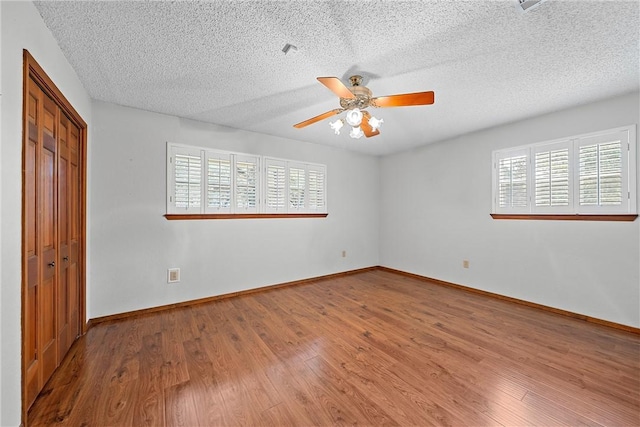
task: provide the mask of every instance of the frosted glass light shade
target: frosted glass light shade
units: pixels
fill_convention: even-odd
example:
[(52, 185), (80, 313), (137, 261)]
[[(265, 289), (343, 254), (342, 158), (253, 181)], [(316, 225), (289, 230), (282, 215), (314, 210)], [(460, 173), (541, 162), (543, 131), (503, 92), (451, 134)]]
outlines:
[(372, 116), (368, 121), (368, 122), (371, 127), (373, 131), (375, 131), (379, 129), (381, 125), (384, 121), (383, 119), (378, 119)]
[(340, 134), (340, 130), (343, 126), (344, 124), (342, 120), (339, 119), (333, 122), (330, 122), (330, 126), (332, 130), (333, 129), (336, 135), (338, 135)]
[(364, 133), (360, 127), (358, 126), (352, 128), (349, 135), (350, 135), (351, 138), (357, 139), (361, 138), (364, 134)]
[(354, 127), (359, 126), (361, 123), (363, 115), (360, 109), (356, 108), (348, 111), (346, 115), (346, 120), (348, 124)]

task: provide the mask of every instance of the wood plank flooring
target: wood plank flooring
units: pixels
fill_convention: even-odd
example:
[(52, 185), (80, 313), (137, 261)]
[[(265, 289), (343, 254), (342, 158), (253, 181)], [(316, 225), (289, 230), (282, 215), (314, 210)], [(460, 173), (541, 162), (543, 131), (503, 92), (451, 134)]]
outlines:
[(380, 270), (372, 271), (99, 324), (77, 341), (30, 411), (28, 425), (109, 426), (182, 426), (401, 425), (451, 425), (640, 426), (640, 336)]

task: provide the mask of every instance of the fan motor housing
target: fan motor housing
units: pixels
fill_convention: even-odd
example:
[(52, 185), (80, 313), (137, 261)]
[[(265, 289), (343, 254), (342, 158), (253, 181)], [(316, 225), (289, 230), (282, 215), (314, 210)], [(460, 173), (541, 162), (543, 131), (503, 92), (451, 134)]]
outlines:
[(350, 110), (356, 108), (363, 109), (369, 107), (372, 96), (371, 90), (365, 86), (361, 86), (362, 76), (358, 75), (354, 75), (349, 78), (352, 86), (348, 88), (355, 96), (355, 98), (340, 98), (340, 104), (342, 108)]
[(342, 108), (349, 110), (356, 109), (354, 108), (364, 109), (370, 106), (371, 97), (367, 95), (356, 95), (356, 97), (351, 99), (345, 98), (340, 98), (340, 104)]
[(370, 104), (372, 92), (366, 87), (362, 86), (353, 86), (348, 89), (355, 95), (355, 98), (340, 98), (340, 104), (342, 108), (347, 109), (353, 109), (357, 108), (362, 109), (367, 108)]

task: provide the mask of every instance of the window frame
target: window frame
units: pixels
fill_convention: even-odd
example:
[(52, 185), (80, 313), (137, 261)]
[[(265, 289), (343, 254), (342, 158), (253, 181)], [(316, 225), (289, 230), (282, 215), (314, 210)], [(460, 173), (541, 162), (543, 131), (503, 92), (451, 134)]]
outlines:
[[(512, 150), (496, 152), (494, 155), (493, 180), (494, 184), (493, 189), (494, 195), (493, 193), (494, 207), (493, 212), (506, 214), (513, 213), (520, 213), (523, 211), (518, 207), (510, 203), (506, 206), (500, 206), (498, 200), (500, 197), (500, 171), (498, 165), (505, 159), (513, 159), (525, 157), (526, 167), (528, 172), (530, 159), (530, 154), (528, 149), (521, 148), (517, 148)], [(531, 176), (527, 173), (525, 181), (526, 191), (526, 197), (528, 201), (530, 196), (531, 180)], [(514, 198), (510, 197), (510, 201)]]
[[(235, 213), (233, 209), (235, 205), (235, 185), (234, 172), (235, 162), (231, 154), (212, 150), (202, 150), (204, 154), (203, 172), (204, 178), (202, 184), (204, 196), (203, 211), (197, 213), (213, 214), (226, 213), (228, 214)], [(210, 175), (209, 170), (211, 165), (210, 162), (212, 160), (222, 162), (227, 162), (229, 165), (229, 195), (228, 206), (211, 206), (209, 202), (210, 183), (209, 181)]]
[[(605, 130), (577, 135), (565, 138), (492, 151), (492, 211), (491, 216), (495, 219), (586, 219), (591, 218), (595, 220), (634, 220), (637, 216), (637, 197), (636, 184), (637, 180), (636, 133), (636, 125), (630, 125)], [(580, 205), (579, 201), (580, 183), (580, 147), (600, 143), (615, 136), (621, 138), (621, 148), (622, 204), (613, 206), (599, 205), (592, 206)], [(560, 150), (568, 147), (569, 160), (567, 185), (569, 194), (569, 204), (565, 206), (536, 206), (536, 154)], [(526, 153), (527, 159), (526, 195), (527, 203), (525, 207), (500, 206), (500, 173), (499, 168), (500, 160), (518, 156)], [(598, 171), (598, 183), (601, 178)]]
[[(531, 183), (531, 212), (535, 214), (567, 214), (570, 212), (574, 212), (575, 208), (573, 193), (575, 182), (572, 178), (575, 171), (575, 163), (573, 162), (574, 150), (574, 145), (571, 139), (561, 139), (552, 143), (536, 144), (531, 147), (531, 160), (532, 164), (530, 181)], [(542, 153), (558, 151), (567, 149), (569, 158), (568, 165), (568, 175), (567, 179), (568, 193), (568, 204), (565, 206), (541, 206), (537, 205), (537, 192), (538, 188), (536, 179), (537, 167), (536, 162), (537, 154)], [(552, 197), (552, 188), (550, 191), (550, 200)]]
[[(268, 174), (268, 169), (269, 165), (273, 165), (277, 167), (283, 167), (285, 172), (284, 203), (284, 208), (280, 210), (269, 206), (268, 196), (269, 192), (267, 177), (265, 177), (264, 193), (265, 201), (265, 212), (271, 213), (280, 212), (290, 214), (301, 214), (306, 213), (310, 214), (327, 213), (327, 169), (326, 165), (314, 163), (297, 161), (273, 157), (264, 157), (265, 169), (265, 175)], [(297, 169), (304, 170), (304, 202), (303, 206), (292, 206), (291, 201), (291, 169)], [(309, 176), (311, 171), (317, 172), (321, 172), (323, 177), (322, 184), (322, 196), (323, 203), (321, 207), (313, 208), (310, 204), (310, 187), (309, 189), (310, 181)]]
[[(290, 218), (327, 217), (327, 180), (326, 165), (250, 154), (227, 151), (176, 143), (167, 142), (166, 176), (167, 180), (166, 191), (166, 212), (164, 216), (169, 220), (182, 219), (231, 219), (254, 218)], [(201, 161), (200, 182), (200, 206), (196, 207), (179, 208), (175, 206), (176, 183), (175, 176), (175, 156), (182, 155), (200, 156)], [(230, 198), (228, 206), (210, 207), (208, 198), (210, 193), (209, 168), (210, 159), (219, 159), (230, 164)], [(267, 172), (269, 164), (276, 164), (284, 167), (284, 206), (280, 209), (270, 209), (267, 204), (268, 188), (268, 179)], [(255, 163), (255, 206), (248, 205), (240, 206), (239, 175), (238, 167), (240, 163)], [(304, 169), (304, 205), (297, 208), (289, 207), (290, 180), (289, 174), (290, 168), (297, 168)], [(323, 206), (319, 209), (314, 209), (309, 206), (309, 170), (322, 172), (322, 186)], [(251, 194), (253, 186), (249, 186), (248, 194)]]
[[(628, 146), (626, 152), (624, 148), (624, 141), (621, 141), (621, 167), (622, 183), (621, 194), (623, 201), (626, 192), (627, 196), (627, 208), (624, 207), (624, 202), (620, 205), (615, 205), (611, 206), (605, 205), (598, 205), (598, 208), (590, 208), (587, 206), (582, 207), (579, 203), (575, 206), (578, 214), (591, 214), (595, 213), (606, 214), (621, 214), (638, 213), (634, 208), (636, 202), (635, 198), (636, 194), (635, 187), (636, 178), (635, 171), (635, 150), (632, 156), (631, 135), (630, 133), (627, 140)], [(608, 133), (600, 133), (584, 137), (576, 141), (575, 150), (577, 156), (579, 152), (579, 147), (589, 145), (606, 143)], [(579, 199), (579, 174), (575, 174), (574, 177), (577, 196)], [(620, 129), (616, 129), (609, 133), (622, 133), (626, 130)], [(599, 173), (597, 176), (600, 181), (601, 176)]]
[[(197, 147), (190, 147), (188, 146), (180, 147), (180, 152), (175, 150), (179, 147), (167, 145), (167, 152), (167, 213), (170, 213), (170, 203), (173, 208), (171, 213), (190, 214), (197, 214), (202, 212), (202, 205), (203, 201), (202, 196), (202, 184), (204, 180), (204, 170), (203, 153), (201, 149)], [(200, 195), (200, 205), (197, 207), (192, 207), (188, 206), (182, 209), (175, 206), (175, 202), (171, 199), (176, 197), (176, 190), (175, 167), (170, 165), (176, 155), (187, 155), (200, 158), (201, 162)]]
[[(263, 209), (265, 213), (287, 213), (288, 195), (288, 188), (287, 181), (288, 171), (287, 162), (284, 160), (265, 157), (264, 160), (265, 170), (264, 175), (265, 177), (264, 182), (263, 197), (264, 207)], [(283, 173), (282, 179), (284, 180), (282, 187), (278, 186), (273, 190), (271, 190), (270, 183), (272, 182), (270, 170), (271, 168), (276, 169), (282, 169)], [(278, 196), (275, 204), (271, 201), (270, 194), (275, 191)], [(280, 205), (280, 193), (282, 193), (282, 202)], [(278, 184), (280, 180), (279, 173), (278, 174)]]
[[(261, 177), (260, 170), (262, 162), (260, 156), (237, 153), (233, 153), (232, 172), (232, 211), (236, 214), (245, 214), (258, 213), (260, 208), (261, 186)], [(253, 188), (255, 192), (254, 199), (254, 206), (247, 205), (241, 206), (239, 204), (239, 190), (238, 175), (239, 171), (238, 166), (239, 163), (248, 164), (253, 164), (255, 169), (255, 184)], [(252, 187), (247, 184), (247, 192), (250, 193)]]

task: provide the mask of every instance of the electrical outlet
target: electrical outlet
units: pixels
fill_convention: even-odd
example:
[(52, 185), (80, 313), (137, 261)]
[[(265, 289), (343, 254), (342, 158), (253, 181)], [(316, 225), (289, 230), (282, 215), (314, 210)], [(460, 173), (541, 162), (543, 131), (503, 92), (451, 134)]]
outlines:
[(178, 268), (171, 268), (167, 270), (168, 274), (167, 275), (167, 282), (170, 283), (176, 283), (180, 281), (180, 269)]
[(467, 268), (468, 270), (469, 266), (469, 260), (463, 260), (463, 268)]
[(341, 254), (341, 255), (343, 258), (346, 257), (346, 250), (343, 250)]

